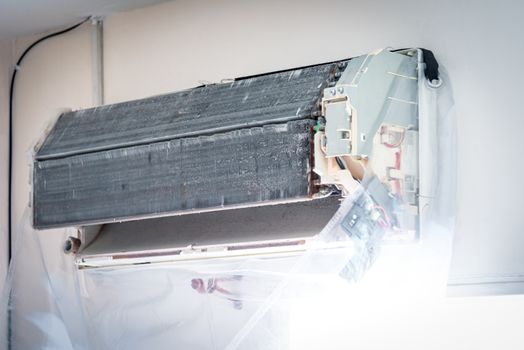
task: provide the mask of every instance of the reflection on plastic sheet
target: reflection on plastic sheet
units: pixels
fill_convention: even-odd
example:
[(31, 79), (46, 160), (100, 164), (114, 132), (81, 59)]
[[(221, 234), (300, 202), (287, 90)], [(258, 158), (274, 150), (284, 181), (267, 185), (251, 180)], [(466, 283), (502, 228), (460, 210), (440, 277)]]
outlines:
[(234, 292), (236, 286), (226, 287), (232, 282), (236, 282), (238, 283), (242, 281), (243, 277), (242, 275), (235, 275), (231, 277), (215, 277), (207, 279), (207, 286), (202, 278), (195, 278), (191, 280), (191, 287), (200, 294), (214, 294), (223, 297), (231, 301), (234, 308), (237, 309), (242, 309), (242, 304), (241, 295)]

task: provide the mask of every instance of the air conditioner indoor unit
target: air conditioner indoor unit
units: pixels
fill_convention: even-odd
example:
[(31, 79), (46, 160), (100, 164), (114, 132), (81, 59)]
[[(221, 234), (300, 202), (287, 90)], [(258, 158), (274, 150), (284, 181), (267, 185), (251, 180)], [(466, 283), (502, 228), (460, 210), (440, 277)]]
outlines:
[(339, 208), (341, 198), (353, 195), (365, 187), (365, 197), (357, 198), (344, 219), (343, 226), (349, 235), (373, 234), (382, 230), (389, 239), (416, 239), (424, 217), (423, 209), (428, 205), (433, 165), (430, 153), (434, 143), (434, 121), (425, 119), (419, 95), (420, 83), (438, 84), (438, 67), (431, 52), (423, 49), (383, 50), (350, 59), (240, 78), (149, 98), (63, 113), (34, 154), (32, 192), (33, 226), (41, 230), (59, 227), (78, 227), (79, 235), (67, 243), (67, 250), (77, 251), (78, 268), (92, 268), (185, 260), (263, 255), (298, 254), (306, 249), (311, 238), (320, 232)]

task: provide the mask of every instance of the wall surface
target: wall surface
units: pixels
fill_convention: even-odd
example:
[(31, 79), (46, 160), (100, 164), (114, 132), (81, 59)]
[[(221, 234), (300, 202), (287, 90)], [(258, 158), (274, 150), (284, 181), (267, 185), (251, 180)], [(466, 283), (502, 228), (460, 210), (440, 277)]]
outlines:
[[(519, 141), (524, 125), (520, 102), (521, 82), (524, 78), (520, 65), (524, 49), (524, 23), (521, 19), (524, 3), (507, 0), (459, 1), (372, 0), (368, 1), (267, 1), (213, 0), (191, 1), (182, 0), (115, 15), (106, 19), (104, 28), (105, 102), (110, 103), (154, 95), (199, 85), (199, 80), (212, 81), (351, 57), (383, 47), (424, 47), (432, 49), (451, 77), (456, 101), (458, 138), (457, 209), (457, 234), (451, 277), (459, 281), (466, 277), (478, 282), (498, 280), (522, 282), (524, 273), (521, 197), (524, 192)], [(19, 222), (28, 203), (29, 193), (28, 151), (63, 107), (76, 109), (90, 106), (92, 98), (89, 24), (78, 30), (37, 47), (28, 57), (19, 76), (15, 105), (14, 166), (14, 223)], [(502, 348), (515, 349), (524, 347), (524, 339), (514, 333), (524, 309), (524, 298), (519, 296), (510, 299), (488, 298), (448, 302), (445, 307), (416, 314), (416, 319), (421, 325), (415, 345), (410, 329), (401, 329), (393, 341), (409, 348), (439, 348), (431, 336), (434, 327), (443, 327), (441, 335), (450, 339), (444, 348), (469, 348), (460, 344), (487, 346), (493, 344), (493, 335), (515, 342)], [(357, 343), (380, 349), (380, 342), (363, 333)], [(60, 243), (53, 233), (48, 232), (47, 249), (57, 249)], [(15, 51), (20, 53), (34, 38), (16, 40)], [(390, 315), (376, 326), (386, 328), (399, 316)], [(463, 332), (452, 329), (457, 319), (465, 327)], [(5, 82), (4, 67), (0, 67), (0, 80)], [(6, 92), (2, 84), (0, 88), (0, 102)], [(39, 301), (33, 300), (25, 306), (30, 309)], [(3, 126), (6, 117), (1, 109), (0, 114)]]

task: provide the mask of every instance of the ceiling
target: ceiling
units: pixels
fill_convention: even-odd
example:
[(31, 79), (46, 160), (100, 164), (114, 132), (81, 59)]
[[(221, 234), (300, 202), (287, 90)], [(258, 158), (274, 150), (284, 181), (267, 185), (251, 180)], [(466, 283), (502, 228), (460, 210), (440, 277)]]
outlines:
[(10, 39), (22, 36), (41, 33), (72, 24), (90, 15), (104, 16), (119, 12), (142, 7), (153, 4), (162, 2), (167, 0), (0, 0), (0, 39)]

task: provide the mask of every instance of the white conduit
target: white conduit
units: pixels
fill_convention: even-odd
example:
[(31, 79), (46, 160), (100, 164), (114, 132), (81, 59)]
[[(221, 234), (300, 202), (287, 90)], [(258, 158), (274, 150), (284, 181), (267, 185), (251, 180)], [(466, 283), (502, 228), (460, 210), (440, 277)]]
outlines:
[(103, 59), (103, 20), (99, 17), (93, 17), (91, 20), (92, 27), (91, 32), (91, 38), (92, 66), (93, 106), (99, 106), (104, 104), (104, 83), (103, 78), (104, 74)]

